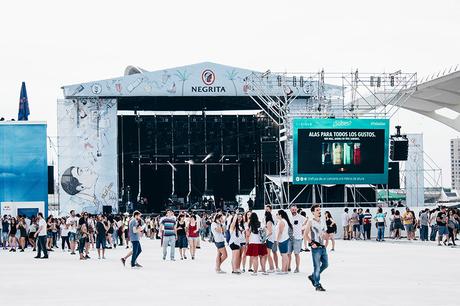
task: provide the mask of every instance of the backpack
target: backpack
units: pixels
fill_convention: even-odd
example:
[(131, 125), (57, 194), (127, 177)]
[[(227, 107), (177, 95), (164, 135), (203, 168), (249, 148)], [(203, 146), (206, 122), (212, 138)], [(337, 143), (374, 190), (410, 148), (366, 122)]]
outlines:
[(263, 228), (259, 228), (258, 232), (260, 241), (263, 243), (265, 243), (268, 238), (266, 230)]

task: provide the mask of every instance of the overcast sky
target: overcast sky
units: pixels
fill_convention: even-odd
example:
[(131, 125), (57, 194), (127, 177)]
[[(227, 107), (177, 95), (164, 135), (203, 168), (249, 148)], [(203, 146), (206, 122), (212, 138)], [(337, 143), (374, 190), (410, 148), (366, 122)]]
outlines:
[[(239, 1), (172, 1), (103, 1), (99, 0), (57, 1), (3, 1), (0, 5), (0, 64), (1, 72), (0, 95), (0, 117), (16, 118), (21, 81), (26, 81), (31, 111), (30, 120), (48, 121), (48, 135), (56, 136), (56, 99), (62, 97), (61, 86), (76, 83), (121, 76), (126, 65), (136, 65), (149, 70), (154, 70), (206, 61), (262, 71), (317, 71), (323, 68), (327, 71), (350, 71), (357, 68), (363, 72), (390, 72), (400, 69), (405, 72), (417, 72), (421, 77), (460, 63), (460, 1), (405, 1), (397, 0), (375, 1)], [(424, 132), (425, 150), (443, 169), (443, 186), (450, 186), (449, 138), (457, 137), (459, 133), (432, 120), (416, 114), (400, 111), (391, 124), (402, 124), (404, 132)]]

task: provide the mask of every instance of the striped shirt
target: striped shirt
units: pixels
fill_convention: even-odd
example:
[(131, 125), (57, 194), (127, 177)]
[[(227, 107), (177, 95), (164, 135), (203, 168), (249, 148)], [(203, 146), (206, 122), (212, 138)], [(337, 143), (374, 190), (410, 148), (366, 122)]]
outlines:
[(175, 236), (175, 231), (174, 231), (176, 220), (176, 218), (174, 217), (163, 217), (160, 222), (161, 226), (162, 224), (164, 229), (163, 234), (163, 236), (167, 237), (170, 236)]
[(371, 223), (372, 215), (369, 213), (365, 213), (363, 217), (364, 221), (364, 224), (369, 224)]

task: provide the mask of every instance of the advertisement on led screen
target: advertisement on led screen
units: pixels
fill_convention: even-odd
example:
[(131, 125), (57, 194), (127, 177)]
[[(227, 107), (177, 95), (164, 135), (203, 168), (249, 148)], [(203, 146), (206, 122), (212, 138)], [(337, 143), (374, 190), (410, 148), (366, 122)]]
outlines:
[(293, 183), (298, 184), (387, 184), (389, 123), (387, 119), (294, 119), (293, 124), (294, 147), (293, 156)]

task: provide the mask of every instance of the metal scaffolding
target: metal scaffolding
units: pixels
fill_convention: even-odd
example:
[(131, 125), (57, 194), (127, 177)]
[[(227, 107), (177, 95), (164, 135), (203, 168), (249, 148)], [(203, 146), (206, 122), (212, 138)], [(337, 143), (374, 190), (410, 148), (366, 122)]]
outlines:
[[(347, 73), (326, 73), (322, 70), (314, 73), (276, 73), (269, 70), (263, 73), (253, 73), (246, 78), (248, 94), (251, 98), (273, 121), (280, 128), (278, 137), (281, 169), (279, 173), (277, 183), (269, 179), (265, 184), (264, 195), (266, 203), (283, 207), (292, 203), (307, 188), (303, 188), (299, 193), (291, 196), (288, 187), (292, 179), (291, 166), (292, 156), (292, 118), (391, 118), (417, 88), (417, 74), (398, 71), (391, 73), (361, 73), (357, 70)], [(312, 199), (313, 203), (317, 202), (315, 189), (319, 190), (320, 199), (322, 203), (322, 190), (320, 186), (313, 186)]]

